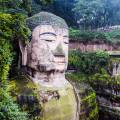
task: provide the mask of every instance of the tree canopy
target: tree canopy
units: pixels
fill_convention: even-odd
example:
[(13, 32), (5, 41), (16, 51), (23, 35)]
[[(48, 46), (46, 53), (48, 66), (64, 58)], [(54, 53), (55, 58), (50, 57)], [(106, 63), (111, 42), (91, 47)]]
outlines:
[(77, 2), (75, 4), (74, 9), (73, 9), (76, 14), (76, 16), (75, 16), (79, 25), (80, 25), (87, 29), (90, 27), (93, 28), (95, 28), (107, 26), (118, 24), (120, 24), (120, 20), (119, 15), (120, 17), (120, 6), (119, 4), (120, 0), (90, 0), (92, 1), (86, 0), (77, 0)]

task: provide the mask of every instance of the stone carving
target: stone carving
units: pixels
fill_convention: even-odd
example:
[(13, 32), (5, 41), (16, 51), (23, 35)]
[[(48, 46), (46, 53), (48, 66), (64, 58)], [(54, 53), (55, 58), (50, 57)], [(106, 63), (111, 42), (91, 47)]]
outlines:
[(120, 63), (113, 63), (112, 75), (115, 76), (116, 76), (120, 75)]
[(65, 70), (67, 69), (68, 59), (68, 45), (69, 41), (68, 36), (68, 27), (65, 21), (61, 18), (57, 16), (50, 13), (45, 12), (41, 12), (38, 14), (34, 15), (34, 16), (27, 19), (27, 23), (30, 28), (32, 31), (32, 38), (30, 42), (27, 46), (23, 47), (23, 46), (20, 41), (20, 47), (22, 55), (22, 66), (24, 66), (25, 67), (28, 74), (33, 82), (38, 85), (39, 92), (40, 102), (43, 106), (43, 114), (42, 118), (45, 120), (77, 120), (77, 104), (74, 92), (73, 87), (65, 78)]

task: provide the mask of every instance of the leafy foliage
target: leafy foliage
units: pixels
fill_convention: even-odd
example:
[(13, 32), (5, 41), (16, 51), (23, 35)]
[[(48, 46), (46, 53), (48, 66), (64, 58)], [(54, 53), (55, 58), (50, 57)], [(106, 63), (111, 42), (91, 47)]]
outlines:
[(1, 23), (0, 29), (0, 33), (2, 37), (8, 39), (10, 41), (14, 42), (15, 39), (22, 40), (28, 40), (28, 36), (30, 33), (30, 32), (26, 25), (25, 24), (25, 16), (21, 15), (23, 14), (18, 14), (14, 15), (8, 14), (0, 13), (0, 25)]
[(23, 2), (24, 1), (18, 0), (0, 0), (0, 12), (7, 13), (13, 13), (11, 14), (18, 13), (22, 13), (27, 14), (24, 9), (23, 10), (21, 6)]
[(103, 42), (101, 41), (108, 42), (111, 40), (107, 37), (107, 34), (103, 32), (97, 32), (93, 31), (95, 32), (91, 31), (81, 31), (78, 29), (76, 29), (70, 28), (70, 38), (73, 39), (81, 41), (86, 43), (87, 42), (89, 41), (93, 42), (97, 42), (95, 41), (99, 42)]
[(102, 42), (107, 43), (111, 43), (115, 44), (120, 43), (120, 39), (119, 41), (120, 37), (120, 30), (118, 29), (119, 30), (114, 30), (106, 32), (92, 31), (82, 31), (78, 29), (70, 28), (70, 36), (71, 40), (77, 40), (85, 43), (90, 42), (94, 42), (101, 43)]
[(52, 4), (51, 3), (52, 8), (51, 6), (52, 10), (51, 11), (57, 15), (65, 19), (68, 24), (68, 25), (73, 26), (77, 25), (76, 22), (74, 15), (75, 16), (74, 10), (73, 12), (72, 9), (74, 6), (75, 0), (54, 0)]
[[(18, 104), (15, 104), (9, 94), (8, 89), (8, 73), (14, 56), (13, 49), (13, 45), (18, 42), (18, 38), (22, 40), (28, 39), (27, 38), (27, 32), (25, 30), (27, 29), (24, 26), (23, 17), (22, 19), (20, 15), (14, 15), (2, 13), (0, 13), (0, 119), (3, 120), (27, 120), (27, 114), (23, 112), (21, 112), (17, 105)], [(25, 37), (24, 35), (25, 32)], [(18, 26), (18, 30), (17, 28)], [(17, 37), (17, 41), (16, 39)], [(22, 21), (19, 21), (20, 20)]]
[(10, 44), (3, 39), (1, 39), (0, 44), (0, 82), (4, 81), (4, 79), (5, 81), (8, 73), (9, 67), (9, 66), (11, 63), (13, 56), (12, 58), (12, 54), (10, 50), (11, 47)]
[(17, 105), (14, 103), (13, 102), (10, 96), (8, 91), (7, 78), (10, 65), (12, 61), (13, 55), (11, 51), (11, 44), (7, 41), (5, 39), (1, 39), (0, 44), (0, 119), (3, 120), (27, 120), (27, 114), (22, 112), (21, 113)]
[(27, 114), (24, 112), (20, 112), (20, 110), (17, 105), (18, 104), (13, 103), (12, 98), (11, 98), (6, 90), (7, 89), (1, 88), (0, 91), (0, 119), (3, 120), (27, 120)]
[(69, 66), (70, 66), (74, 67), (77, 71), (82, 72), (86, 74), (92, 74), (96, 72), (100, 71), (100, 67), (102, 67), (106, 68), (108, 64), (109, 56), (106, 52), (101, 51), (88, 53), (85, 52), (85, 53), (77, 51), (71, 51), (69, 55)]
[(27, 44), (28, 40), (28, 38), (31, 34), (30, 30), (27, 27), (25, 23), (25, 16), (21, 14), (17, 14), (11, 15), (13, 14), (0, 13), (0, 33), (1, 37), (0, 35), (1, 40), (3, 39), (7, 42), (8, 42), (11, 47), (10, 51), (13, 52), (15, 52), (11, 55), (15, 58), (14, 59), (12, 66), (12, 70), (11, 68), (12, 74), (13, 72), (15, 67), (18, 63), (19, 45), (19, 41), (21, 41), (25, 44)]

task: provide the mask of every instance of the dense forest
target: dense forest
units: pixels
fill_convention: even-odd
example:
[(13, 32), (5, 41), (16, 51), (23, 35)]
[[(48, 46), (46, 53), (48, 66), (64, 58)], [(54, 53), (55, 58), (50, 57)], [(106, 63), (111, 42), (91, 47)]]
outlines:
[[(17, 80), (22, 82), (24, 76), (21, 67), (19, 59), (21, 54), (20, 53), (19, 42), (23, 42), (24, 46), (28, 44), (31, 39), (31, 35), (32, 31), (28, 27), (26, 23), (26, 19), (42, 11), (51, 12), (63, 18), (67, 23), (69, 27), (70, 39), (70, 43), (74, 42), (86, 44), (90, 43), (101, 44), (120, 45), (120, 0), (0, 0), (0, 120), (40, 120), (38, 112), (40, 111), (38, 107), (38, 102), (35, 103), (34, 108), (29, 108), (29, 104), (27, 107), (23, 105), (22, 107), (19, 105), (15, 96), (20, 95), (15, 85)], [(87, 115), (86, 111), (80, 120), (98, 120), (120, 120), (120, 73), (116, 76), (113, 75), (113, 68), (116, 67), (116, 72), (119, 68), (120, 60), (118, 53), (116, 58), (116, 56), (109, 54), (107, 50), (93, 51), (87, 51), (73, 50), (69, 49), (69, 56), (68, 71), (65, 76), (72, 82), (76, 82), (80, 84), (80, 90), (85, 93), (81, 93), (83, 103), (85, 104), (81, 107), (85, 110), (90, 113)], [(36, 89), (34, 85), (29, 85), (30, 89)], [(82, 84), (87, 84), (91, 87), (86, 87)], [(100, 104), (103, 98), (104, 106)], [(88, 109), (88, 104), (90, 106), (88, 111), (87, 107)], [(69, 73), (71, 70), (75, 71)], [(36, 92), (31, 94), (35, 94), (36, 98)], [(101, 98), (97, 99), (98, 103), (95, 98)], [(22, 77), (19, 76), (22, 74)], [(119, 51), (119, 49), (116, 50)]]
[(93, 29), (108, 26), (118, 25), (120, 24), (120, 20), (119, 18), (120, 14), (119, 13), (120, 11), (119, 0), (90, 0), (92, 1), (84, 0), (68, 0), (70, 1), (62, 0), (49, 0), (46, 2), (45, 2), (41, 0), (17, 0), (19, 1), (13, 0), (1, 0), (1, 6), (0, 10), (1, 12), (14, 14), (19, 13), (24, 14), (30, 16), (39, 12), (43, 10), (44, 11), (49, 11), (54, 13), (60, 16), (65, 19), (70, 26), (79, 27), (81, 27), (87, 29)]

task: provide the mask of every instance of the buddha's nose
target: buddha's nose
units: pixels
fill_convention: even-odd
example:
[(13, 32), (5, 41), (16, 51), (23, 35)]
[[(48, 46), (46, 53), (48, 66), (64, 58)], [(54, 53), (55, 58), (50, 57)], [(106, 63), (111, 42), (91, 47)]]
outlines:
[(65, 54), (63, 48), (61, 44), (58, 44), (58, 45), (54, 51), (53, 50), (53, 55), (56, 56), (60, 56), (65, 57)]

